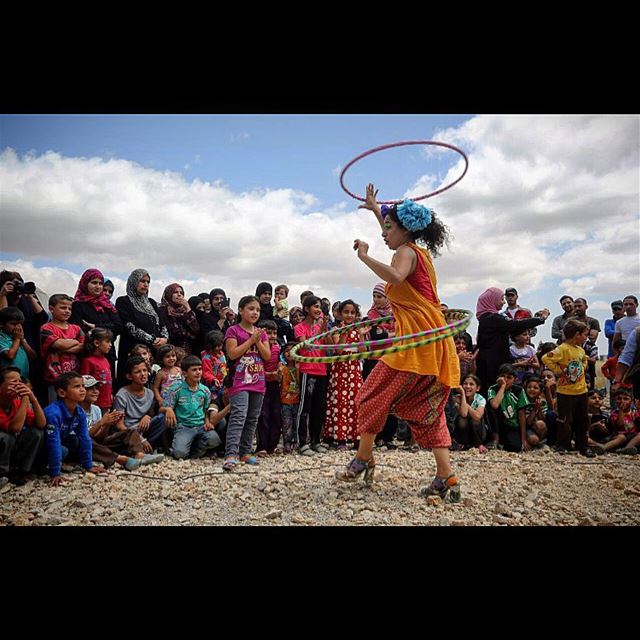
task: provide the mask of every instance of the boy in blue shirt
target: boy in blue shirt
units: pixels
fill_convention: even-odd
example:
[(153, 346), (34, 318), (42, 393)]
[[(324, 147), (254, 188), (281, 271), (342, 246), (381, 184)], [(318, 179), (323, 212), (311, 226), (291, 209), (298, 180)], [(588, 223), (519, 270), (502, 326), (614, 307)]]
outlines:
[(172, 407), (164, 407), (159, 410), (165, 414), (167, 427), (175, 429), (171, 450), (171, 455), (177, 459), (190, 457), (199, 458), (203, 456), (207, 450), (216, 448), (221, 445), (221, 440), (209, 418), (207, 410), (211, 399), (211, 393), (207, 387), (200, 383), (202, 376), (202, 361), (196, 356), (191, 355), (184, 358), (181, 363), (184, 379), (180, 387), (176, 390)]
[(92, 459), (92, 445), (87, 426), (86, 414), (79, 404), (84, 398), (86, 393), (82, 376), (74, 370), (61, 375), (55, 380), (53, 385), (58, 397), (57, 401), (47, 406), (44, 410), (46, 421), (46, 445), (51, 486), (58, 486), (62, 484), (61, 467), (62, 462), (68, 458), (78, 458), (81, 464), (88, 472), (96, 474), (105, 472), (104, 468), (93, 466)]

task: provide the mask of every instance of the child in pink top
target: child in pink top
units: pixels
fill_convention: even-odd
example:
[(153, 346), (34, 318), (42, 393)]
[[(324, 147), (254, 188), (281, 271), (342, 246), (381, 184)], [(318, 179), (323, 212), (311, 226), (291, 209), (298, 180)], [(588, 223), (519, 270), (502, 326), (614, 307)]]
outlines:
[(111, 366), (109, 361), (106, 356), (109, 352), (112, 346), (113, 334), (108, 328), (96, 327), (88, 334), (85, 346), (85, 354), (87, 354), (82, 361), (80, 369), (81, 374), (91, 376), (100, 382), (98, 399), (95, 403), (101, 410), (103, 414), (111, 407), (113, 402), (112, 391), (112, 383)]

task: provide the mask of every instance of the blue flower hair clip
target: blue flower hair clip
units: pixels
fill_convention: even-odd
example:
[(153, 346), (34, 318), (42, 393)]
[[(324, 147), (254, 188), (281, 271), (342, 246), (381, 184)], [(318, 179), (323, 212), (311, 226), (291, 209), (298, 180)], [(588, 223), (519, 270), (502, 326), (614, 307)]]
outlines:
[(432, 222), (432, 209), (422, 206), (406, 198), (402, 203), (397, 206), (397, 210), (398, 218), (404, 227), (409, 231), (414, 232), (425, 229)]

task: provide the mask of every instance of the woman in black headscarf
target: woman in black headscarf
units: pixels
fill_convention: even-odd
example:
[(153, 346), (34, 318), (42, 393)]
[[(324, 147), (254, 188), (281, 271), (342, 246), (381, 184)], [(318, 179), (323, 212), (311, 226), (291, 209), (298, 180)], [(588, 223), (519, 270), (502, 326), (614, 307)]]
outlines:
[(228, 328), (236, 323), (236, 316), (228, 304), (228, 299), (224, 290), (220, 288), (215, 288), (210, 291), (209, 297), (211, 304), (211, 311), (207, 313), (203, 311), (196, 311), (196, 315), (200, 328), (194, 353), (200, 353), (206, 346), (206, 334), (213, 330), (221, 331), (224, 335)]

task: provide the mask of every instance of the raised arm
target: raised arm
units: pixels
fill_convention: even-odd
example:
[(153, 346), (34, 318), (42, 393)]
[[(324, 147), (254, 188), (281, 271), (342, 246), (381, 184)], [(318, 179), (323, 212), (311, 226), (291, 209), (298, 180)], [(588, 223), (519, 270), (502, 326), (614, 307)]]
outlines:
[(380, 206), (377, 204), (376, 197), (379, 190), (375, 190), (374, 185), (370, 183), (366, 188), (366, 200), (364, 204), (361, 205), (357, 208), (361, 208), (369, 210), (373, 212), (381, 228), (384, 229), (384, 226), (382, 214)]

